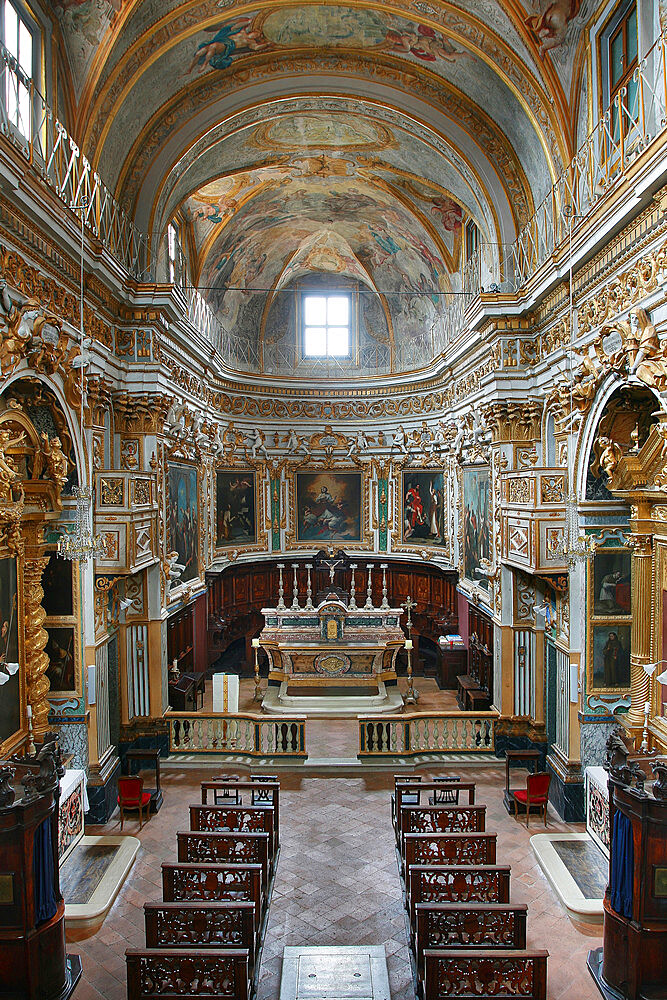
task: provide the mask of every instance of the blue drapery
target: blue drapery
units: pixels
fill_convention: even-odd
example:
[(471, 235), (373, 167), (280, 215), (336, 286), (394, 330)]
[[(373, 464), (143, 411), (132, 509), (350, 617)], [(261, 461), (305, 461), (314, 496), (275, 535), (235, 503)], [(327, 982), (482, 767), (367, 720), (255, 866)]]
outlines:
[(51, 821), (47, 817), (35, 831), (33, 849), (34, 898), (35, 904), (36, 920), (38, 924), (50, 919), (54, 916), (57, 910), (57, 900), (55, 890), (55, 872), (53, 846), (51, 828)]
[(633, 885), (634, 851), (631, 820), (618, 809), (614, 816), (611, 862), (610, 902), (613, 909), (622, 916), (628, 919), (632, 918), (632, 899)]

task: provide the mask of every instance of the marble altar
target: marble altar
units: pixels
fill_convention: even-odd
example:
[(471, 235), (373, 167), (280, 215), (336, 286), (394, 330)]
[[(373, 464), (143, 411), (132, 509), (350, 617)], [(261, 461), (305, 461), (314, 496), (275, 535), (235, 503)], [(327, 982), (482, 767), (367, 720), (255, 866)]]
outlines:
[(281, 713), (300, 711), (310, 714), (354, 714), (366, 712), (395, 712), (402, 708), (403, 700), (398, 690), (395, 665), (398, 653), (405, 643), (405, 636), (399, 624), (402, 608), (350, 607), (336, 592), (331, 592), (316, 606), (263, 608), (265, 625), (258, 638), (269, 659), (269, 687), (262, 704), (265, 711)]

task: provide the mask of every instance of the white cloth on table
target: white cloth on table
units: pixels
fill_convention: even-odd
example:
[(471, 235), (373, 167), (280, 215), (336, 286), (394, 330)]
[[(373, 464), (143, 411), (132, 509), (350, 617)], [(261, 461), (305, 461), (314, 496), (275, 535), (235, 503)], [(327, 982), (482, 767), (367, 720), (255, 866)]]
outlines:
[(60, 800), (61, 804), (67, 800), (79, 783), (82, 783), (82, 806), (84, 814), (89, 811), (89, 806), (86, 783), (85, 771), (82, 769), (70, 768), (65, 770), (65, 774), (60, 781)]
[(239, 695), (239, 676), (234, 674), (217, 673), (213, 675), (213, 711), (218, 712), (234, 714), (238, 713)]

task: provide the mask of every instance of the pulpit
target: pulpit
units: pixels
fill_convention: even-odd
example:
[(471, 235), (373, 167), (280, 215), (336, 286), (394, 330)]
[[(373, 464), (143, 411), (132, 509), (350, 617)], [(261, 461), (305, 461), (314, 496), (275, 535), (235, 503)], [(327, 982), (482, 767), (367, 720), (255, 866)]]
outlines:
[(265, 625), (260, 635), (260, 643), (269, 658), (269, 687), (262, 706), (268, 712), (289, 712), (302, 711), (315, 714), (340, 714), (364, 712), (396, 712), (403, 704), (396, 682), (396, 658), (406, 639), (399, 623), (402, 609), (367, 606), (357, 608), (353, 601), (346, 603), (336, 591), (330, 591), (317, 606), (263, 608)]

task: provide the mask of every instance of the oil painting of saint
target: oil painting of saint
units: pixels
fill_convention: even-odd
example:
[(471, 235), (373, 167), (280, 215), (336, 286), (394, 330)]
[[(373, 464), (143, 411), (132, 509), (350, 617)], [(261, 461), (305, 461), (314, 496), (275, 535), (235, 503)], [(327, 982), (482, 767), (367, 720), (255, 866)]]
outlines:
[(438, 471), (437, 470), (402, 472), (403, 517), (402, 522), (402, 541), (412, 544), (441, 546), (445, 544), (444, 511), (444, 485), (443, 474)]
[(630, 682), (630, 636), (631, 626), (627, 625), (609, 625), (601, 626), (597, 625), (593, 627), (593, 688), (598, 689), (629, 688)]
[(296, 476), (296, 515), (297, 541), (319, 541), (324, 542), (337, 541), (360, 542), (362, 538), (362, 474), (357, 472), (321, 473), (298, 472)]
[(216, 474), (216, 546), (221, 547), (232, 544), (236, 545), (256, 542), (255, 478), (256, 474), (253, 470), (239, 471), (228, 471), (218, 470)]
[(178, 563), (184, 567), (179, 577), (182, 583), (199, 577), (198, 541), (199, 535), (199, 526), (197, 480), (197, 471), (194, 467), (170, 462), (168, 466), (168, 533), (170, 549), (178, 553)]
[(481, 572), (483, 561), (490, 561), (490, 538), (489, 501), (490, 481), (488, 468), (467, 468), (463, 474), (463, 575), (480, 586), (488, 589), (488, 578)]

